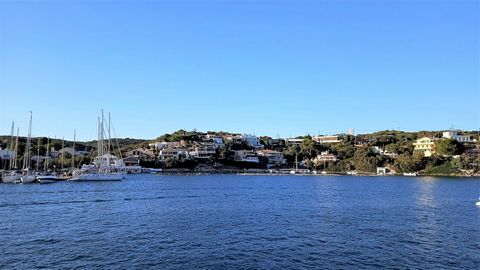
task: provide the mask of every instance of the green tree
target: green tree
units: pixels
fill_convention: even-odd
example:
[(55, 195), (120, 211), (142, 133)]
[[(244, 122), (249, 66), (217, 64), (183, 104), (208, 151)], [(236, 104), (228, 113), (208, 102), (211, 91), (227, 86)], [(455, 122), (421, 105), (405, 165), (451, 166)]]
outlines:
[(446, 156), (446, 157), (458, 154), (461, 152), (462, 148), (461, 144), (455, 140), (444, 138), (439, 140), (435, 141), (435, 148), (436, 154), (442, 156)]
[(353, 156), (353, 160), (354, 164), (356, 170), (363, 172), (375, 172), (377, 166), (380, 162), (379, 158), (377, 156), (370, 147), (359, 147)]
[(394, 166), (397, 172), (404, 173), (409, 173), (418, 171), (424, 168), (425, 164), (423, 160), (423, 157), (421, 153), (415, 153), (413, 156), (408, 154), (402, 154), (400, 155), (395, 159)]

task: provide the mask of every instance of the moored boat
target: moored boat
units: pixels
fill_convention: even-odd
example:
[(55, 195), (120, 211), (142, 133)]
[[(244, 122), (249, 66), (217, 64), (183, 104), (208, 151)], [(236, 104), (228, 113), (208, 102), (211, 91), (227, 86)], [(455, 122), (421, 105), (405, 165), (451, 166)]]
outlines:
[(41, 184), (53, 183), (58, 181), (60, 180), (57, 176), (53, 175), (41, 175), (36, 177), (37, 181)]
[(22, 183), (25, 184), (32, 183), (36, 182), (37, 178), (37, 176), (35, 175), (28, 174), (26, 175), (22, 175), (20, 178)]
[(99, 172), (98, 173), (94, 172), (83, 172), (77, 173), (79, 172), (74, 172), (73, 177), (68, 181), (120, 181), (125, 178), (124, 174), (120, 173), (111, 173), (107, 172), (103, 173)]
[(405, 173), (402, 175), (407, 176), (415, 176), (419, 175), (415, 172), (411, 173)]
[(7, 174), (3, 175), (2, 180), (3, 183), (20, 183), (21, 181), (21, 175), (16, 173), (10, 173), (12, 174)]

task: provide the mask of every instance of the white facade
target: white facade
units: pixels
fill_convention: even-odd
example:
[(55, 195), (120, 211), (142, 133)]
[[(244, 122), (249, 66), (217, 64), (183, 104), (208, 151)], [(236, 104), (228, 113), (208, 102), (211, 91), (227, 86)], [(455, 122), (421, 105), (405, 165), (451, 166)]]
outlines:
[(324, 143), (336, 143), (341, 142), (341, 141), (338, 136), (314, 136), (312, 139), (316, 142), (321, 144)]
[(325, 152), (321, 152), (321, 154), (316, 156), (313, 160), (313, 163), (317, 166), (318, 166), (327, 162), (335, 162), (337, 161), (337, 157), (335, 155), (331, 154), (327, 151), (323, 151)]
[(243, 136), (243, 140), (250, 146), (254, 148), (263, 148), (264, 146), (260, 143), (260, 139), (254, 135), (244, 134)]
[(167, 142), (163, 141), (165, 142), (157, 142), (149, 144), (150, 147), (153, 147), (158, 150), (169, 148), (173, 148), (180, 147), (180, 142)]
[(181, 155), (187, 156), (186, 155), (189, 153), (184, 149), (170, 148), (168, 149), (162, 149), (159, 153), (159, 159), (164, 160), (168, 158), (177, 159), (179, 159)]
[(287, 146), (296, 145), (296, 146), (300, 146), (302, 144), (303, 140), (304, 139), (291, 138), (287, 138), (285, 141)]
[(0, 159), (11, 159), (16, 157), (14, 156), (16, 156), (14, 151), (7, 149), (1, 149), (0, 147)]
[(447, 132), (443, 132), (443, 137), (446, 138), (456, 140), (459, 142), (465, 143), (466, 142), (476, 142), (476, 140), (471, 138), (471, 136), (461, 135), (458, 134), (458, 131), (445, 131)]
[(208, 158), (212, 156), (216, 153), (216, 146), (213, 144), (207, 144), (203, 145), (199, 145), (194, 148), (194, 150), (189, 152), (190, 156), (197, 158)]
[(246, 162), (259, 163), (259, 159), (258, 156), (256, 156), (254, 152), (249, 150), (237, 150), (233, 152), (235, 152), (234, 159), (236, 161), (242, 162)]
[(278, 151), (270, 150), (262, 150), (257, 152), (258, 155), (267, 157), (270, 164), (276, 164), (283, 165), (286, 163), (286, 159), (284, 157), (283, 153)]

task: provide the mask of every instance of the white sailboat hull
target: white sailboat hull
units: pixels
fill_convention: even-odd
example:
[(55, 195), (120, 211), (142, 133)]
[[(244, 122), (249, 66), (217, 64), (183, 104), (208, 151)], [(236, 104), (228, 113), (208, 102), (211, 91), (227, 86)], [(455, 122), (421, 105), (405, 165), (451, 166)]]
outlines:
[(17, 183), (21, 181), (21, 179), (20, 175), (4, 175), (2, 178), (2, 182), (5, 183)]
[(106, 174), (98, 173), (84, 173), (86, 174), (81, 174), (73, 177), (70, 181), (120, 181), (124, 178), (124, 174), (110, 173)]
[(25, 184), (28, 183), (34, 183), (37, 179), (35, 175), (25, 175), (21, 176), (21, 182)]

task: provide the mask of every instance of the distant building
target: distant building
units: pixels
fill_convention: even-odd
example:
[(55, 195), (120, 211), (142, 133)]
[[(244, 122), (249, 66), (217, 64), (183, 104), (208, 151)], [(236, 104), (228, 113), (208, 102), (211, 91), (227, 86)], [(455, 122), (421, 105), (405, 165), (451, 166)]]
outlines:
[(381, 148), (377, 146), (374, 146), (373, 149), (374, 152), (378, 154), (394, 158), (398, 155), (396, 153), (388, 152), (388, 151)]
[(246, 162), (259, 163), (259, 159), (258, 156), (256, 156), (254, 152), (250, 150), (235, 150), (234, 153), (234, 160), (237, 161), (242, 162)]
[(443, 132), (443, 138), (446, 138), (455, 140), (459, 142), (464, 143), (476, 142), (476, 140), (471, 138), (471, 136), (465, 135), (459, 135), (458, 132), (460, 131), (456, 131), (453, 130), (449, 131)]
[(390, 168), (386, 167), (378, 167), (376, 169), (377, 171), (377, 175), (385, 175), (395, 173), (391, 171)]
[(269, 165), (270, 164), (278, 165), (282, 165), (286, 164), (286, 160), (282, 152), (271, 150), (259, 150), (261, 151), (257, 151), (257, 153), (259, 156), (263, 156), (268, 158)]
[(328, 143), (337, 143), (341, 142), (341, 141), (338, 136), (315, 136), (311, 139), (316, 142), (321, 144)]
[(223, 138), (220, 136), (209, 134), (207, 135), (206, 135), (204, 140), (208, 142), (212, 142), (215, 146), (217, 148), (219, 148), (224, 146)]
[(169, 149), (164, 149), (160, 150), (159, 155), (158, 154), (159, 159), (164, 160), (168, 158), (176, 159), (180, 159), (180, 156), (184, 156), (186, 157), (188, 152), (184, 149), (174, 148), (167, 148)]
[(139, 158), (134, 156), (128, 156), (124, 158), (123, 157), (123, 162), (125, 166), (139, 166), (140, 162)]
[(182, 146), (180, 142), (168, 142), (162, 141), (164, 142), (157, 142), (149, 144), (149, 146), (154, 148), (158, 150), (169, 148), (174, 148)]
[(234, 143), (240, 143), (244, 140), (242, 135), (226, 135), (222, 138), (226, 141), (230, 141)]
[(316, 156), (313, 160), (312, 160), (315, 166), (319, 166), (327, 162), (335, 162), (337, 161), (337, 157), (333, 154), (332, 154), (327, 151), (323, 151), (325, 152), (321, 152), (321, 154)]
[(4, 159), (4, 160), (8, 159), (12, 159), (16, 157), (15, 152), (9, 149), (1, 149), (0, 147), (0, 159)]
[(289, 146), (296, 145), (294, 146), (299, 146), (303, 143), (303, 139), (291, 138), (287, 138), (285, 141), (286, 145)]
[(193, 150), (189, 152), (189, 155), (196, 158), (208, 158), (216, 154), (216, 148), (215, 144), (202, 144), (204, 145), (199, 145), (195, 146)]
[(86, 156), (90, 153), (87, 151), (73, 151), (75, 150), (71, 147), (66, 147), (59, 150), (59, 151), (54, 154), (51, 155), (55, 156), (59, 156), (69, 154), (67, 155), (73, 156), (75, 153), (75, 156)]
[(132, 156), (138, 158), (139, 160), (150, 161), (154, 159), (155, 157), (155, 155), (153, 151), (146, 149), (140, 148), (139, 148), (126, 152), (125, 156)]
[(422, 152), (425, 157), (429, 157), (433, 155), (435, 152), (435, 140), (431, 138), (425, 137), (418, 139), (413, 143), (414, 147), (414, 151), (417, 151)]
[(255, 148), (256, 149), (265, 147), (260, 143), (260, 139), (254, 135), (244, 134), (243, 136), (243, 140), (251, 147)]

